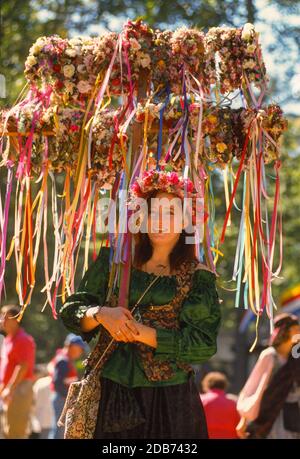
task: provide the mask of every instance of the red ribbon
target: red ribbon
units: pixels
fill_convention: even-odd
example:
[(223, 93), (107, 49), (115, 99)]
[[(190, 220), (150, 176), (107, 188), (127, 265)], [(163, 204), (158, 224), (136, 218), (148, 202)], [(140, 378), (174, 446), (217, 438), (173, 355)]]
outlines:
[(242, 153), (239, 167), (237, 173), (233, 189), (228, 208), (226, 214), (224, 222), (220, 240), (220, 243), (223, 243), (225, 238), (225, 234), (229, 217), (230, 215), (238, 185), (240, 177), (244, 163), (246, 155), (247, 147), (249, 142), (250, 136), (249, 137), (250, 130), (252, 123), (251, 123), (248, 129)]

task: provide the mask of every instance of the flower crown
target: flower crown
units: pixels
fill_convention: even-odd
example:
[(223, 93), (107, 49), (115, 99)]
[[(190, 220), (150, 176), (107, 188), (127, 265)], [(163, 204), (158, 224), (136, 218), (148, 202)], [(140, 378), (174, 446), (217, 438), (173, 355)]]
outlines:
[(188, 178), (185, 178), (177, 173), (178, 172), (153, 169), (152, 170), (144, 171), (142, 175), (135, 179), (129, 190), (129, 196), (128, 203), (132, 203), (138, 198), (147, 198), (153, 190), (163, 191), (176, 194), (178, 196), (182, 199), (185, 197), (192, 198), (197, 196), (197, 192), (192, 181)]
[[(152, 170), (144, 171), (142, 175), (135, 180), (129, 189), (129, 196), (127, 200), (127, 204), (135, 208), (139, 198), (147, 199), (151, 194), (153, 190), (165, 191), (176, 195), (183, 200), (185, 198), (191, 198), (191, 202), (188, 202), (185, 210), (191, 217), (192, 226), (197, 224), (196, 213), (196, 198), (200, 196), (193, 183), (189, 178), (185, 178), (174, 171), (170, 171), (153, 169)], [(204, 211), (203, 219), (207, 219), (207, 213)]]

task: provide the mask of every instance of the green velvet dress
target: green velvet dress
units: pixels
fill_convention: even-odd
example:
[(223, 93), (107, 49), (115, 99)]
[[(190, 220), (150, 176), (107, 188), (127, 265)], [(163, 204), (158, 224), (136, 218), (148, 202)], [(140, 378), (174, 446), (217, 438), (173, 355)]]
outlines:
[[(199, 396), (196, 402), (196, 387), (194, 382), (189, 381), (190, 377), (188, 373), (176, 365), (175, 359), (191, 364), (199, 364), (206, 361), (216, 353), (217, 347), (217, 336), (220, 325), (221, 315), (219, 299), (216, 287), (216, 277), (211, 271), (199, 269), (193, 273), (192, 286), (183, 302), (179, 315), (181, 326), (179, 330), (156, 327), (157, 339), (157, 346), (154, 352), (155, 359), (164, 360), (168, 359), (174, 370), (173, 377), (167, 380), (157, 381), (148, 380), (144, 371), (135, 343), (120, 342), (101, 370), (103, 381), (110, 381), (110, 388), (115, 387), (121, 388), (139, 396), (138, 391), (152, 388), (154, 392), (164, 389), (169, 392), (181, 388), (190, 392), (190, 384), (194, 385), (192, 389), (194, 394), (192, 398), (198, 408)], [(80, 283), (76, 292), (67, 298), (60, 311), (60, 315), (66, 328), (70, 331), (81, 336), (88, 342), (97, 337), (99, 326), (87, 334), (80, 329), (80, 321), (89, 307), (103, 304), (106, 296), (110, 266), (110, 249), (103, 246), (96, 260), (92, 263)], [(143, 308), (147, 308), (147, 305), (164, 305), (169, 303), (176, 293), (176, 275), (166, 276), (159, 278), (146, 294), (140, 303), (139, 308), (142, 317)], [(138, 269), (132, 268), (129, 293), (129, 309), (132, 308), (155, 276)], [(169, 425), (164, 418), (160, 431), (150, 433), (149, 429), (142, 434), (134, 429), (123, 429), (123, 436), (118, 432), (119, 438), (130, 438), (128, 432), (147, 438), (164, 438), (162, 431)], [(199, 404), (201, 411), (196, 412), (194, 424), (189, 431), (197, 430), (196, 421), (204, 423), (202, 408)], [(179, 438), (178, 425), (174, 432), (167, 430), (166, 436), (173, 435), (169, 438)], [(106, 436), (101, 432), (96, 438), (115, 438)], [(185, 424), (191, 416), (187, 414)], [(187, 426), (182, 425), (181, 431)], [(140, 398), (140, 405), (144, 401)], [(152, 425), (149, 418), (148, 425)], [(147, 422), (142, 425), (147, 427)]]

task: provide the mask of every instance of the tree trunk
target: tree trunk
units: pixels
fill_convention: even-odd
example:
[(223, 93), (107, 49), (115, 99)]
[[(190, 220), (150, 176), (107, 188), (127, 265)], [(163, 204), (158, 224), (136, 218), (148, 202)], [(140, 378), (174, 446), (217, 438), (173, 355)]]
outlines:
[[(132, 142), (132, 157), (130, 167), (130, 175), (131, 175), (142, 145), (143, 137), (143, 123), (139, 123), (133, 120), (132, 133), (133, 137)], [(123, 298), (119, 298), (121, 306), (128, 308), (129, 304), (129, 290), (131, 273), (132, 257), (132, 235), (133, 234), (129, 233), (127, 242), (129, 247), (129, 257), (128, 261), (129, 267), (129, 272), (126, 281), (125, 295)], [(147, 95), (147, 91), (149, 76), (149, 71), (146, 69), (140, 69), (140, 73), (138, 85), (137, 102), (141, 102), (145, 99)], [(123, 277), (124, 270), (122, 266), (121, 271), (121, 283), (124, 282)]]
[(248, 22), (254, 24), (256, 19), (256, 9), (254, 4), (254, 0), (246, 0), (247, 21)]

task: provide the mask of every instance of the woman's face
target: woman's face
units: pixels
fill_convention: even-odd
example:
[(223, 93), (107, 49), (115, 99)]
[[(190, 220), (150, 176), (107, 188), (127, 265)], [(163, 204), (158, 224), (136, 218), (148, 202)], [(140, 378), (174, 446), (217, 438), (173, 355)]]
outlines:
[(150, 208), (148, 211), (148, 234), (152, 244), (161, 245), (176, 243), (179, 238), (183, 228), (182, 209), (182, 201), (178, 196), (172, 193), (164, 192), (158, 192), (155, 197), (150, 199)]

